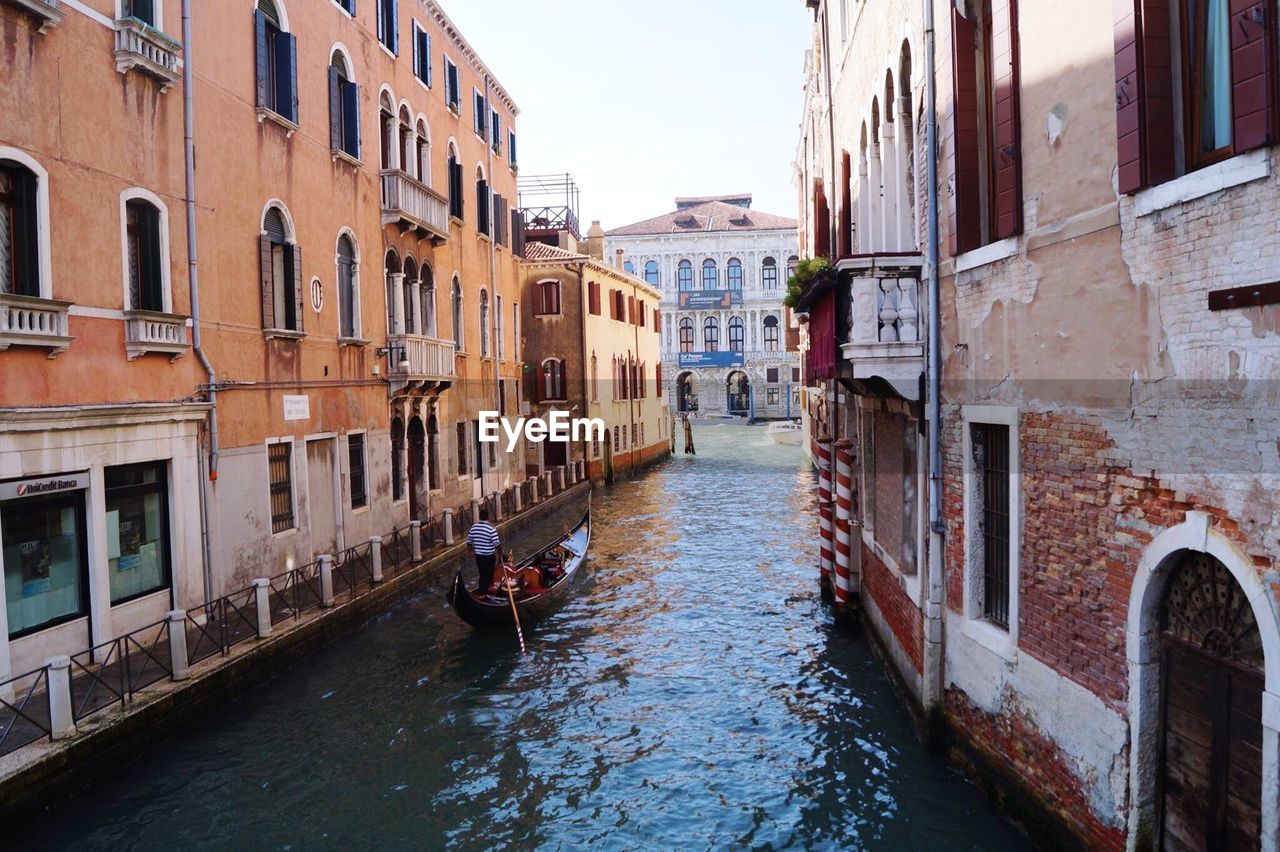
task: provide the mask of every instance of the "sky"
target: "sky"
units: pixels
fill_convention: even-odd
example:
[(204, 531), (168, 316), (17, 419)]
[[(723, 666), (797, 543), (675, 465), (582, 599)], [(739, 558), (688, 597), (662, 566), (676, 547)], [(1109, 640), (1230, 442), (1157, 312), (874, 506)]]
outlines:
[(803, 95), (803, 60), (810, 36), (811, 14), (801, 0), (573, 0), (441, 0), (446, 12), (521, 109), (517, 124), (521, 176), (570, 172), (582, 191), (578, 214), (584, 225), (598, 218), (607, 230), (670, 212), (677, 196), (753, 193), (755, 209), (795, 218), (796, 196), (791, 180)]

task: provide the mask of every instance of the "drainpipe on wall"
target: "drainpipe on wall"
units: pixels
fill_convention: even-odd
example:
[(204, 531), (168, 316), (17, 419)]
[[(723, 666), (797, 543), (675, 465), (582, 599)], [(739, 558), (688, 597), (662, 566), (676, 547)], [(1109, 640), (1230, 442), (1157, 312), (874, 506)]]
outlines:
[(927, 712), (941, 706), (943, 697), (943, 614), (944, 604), (943, 549), (946, 528), (942, 515), (942, 491), (943, 481), (941, 444), (942, 410), (940, 389), (941, 373), (941, 341), (939, 264), (938, 161), (936, 70), (936, 41), (934, 0), (923, 0), (925, 17), (927, 112), (926, 126), (928, 198), (927, 250), (928, 254), (928, 363), (926, 393), (929, 411), (929, 528), (927, 600), (925, 610), (925, 643), (922, 704)]
[[(824, 4), (821, 11), (821, 19), (826, 97), (826, 122), (829, 139), (829, 176), (833, 193), (836, 186), (836, 148), (834, 124), (834, 94), (832, 88), (830, 21), (830, 7)], [(828, 430), (833, 441), (843, 437), (842, 420), (840, 409), (841, 383), (836, 375), (831, 382), (831, 399), (827, 402), (828, 412)], [(838, 254), (838, 223), (840, 217), (831, 215), (831, 205), (828, 201), (828, 236), (830, 253), (834, 255)], [(840, 286), (838, 272), (836, 278), (836, 287)], [(824, 194), (827, 186), (824, 181)]]
[[(592, 399), (590, 392), (591, 381), (588, 352), (588, 317), (590, 310), (589, 304), (588, 283), (585, 276), (587, 261), (578, 261), (577, 266), (579, 288), (581, 343), (583, 418), (589, 418)], [(589, 432), (583, 443), (584, 471), (589, 479), (591, 437)]]
[(211, 406), (209, 414), (209, 453), (207, 478), (202, 478), (200, 507), (205, 601), (213, 597), (212, 565), (209, 523), (210, 484), (216, 481), (218, 473), (219, 446), (217, 408), (216, 372), (202, 348), (197, 255), (195, 157), (191, 22), (191, 0), (182, 0), (183, 79), (184, 141), (187, 242), (188, 246), (189, 290), (193, 349), (208, 378), (208, 395)]
[[(499, 386), (501, 382), (500, 360), (498, 356), (497, 327), (498, 300), (497, 293), (497, 235), (498, 225), (494, 202), (496, 181), (494, 172), (493, 157), (494, 140), (487, 138), (493, 134), (491, 96), (491, 77), (485, 74), (485, 104), (490, 114), (483, 117), (487, 131), (484, 137), (488, 140), (486, 157), (488, 182), (487, 202), (490, 221), (490, 308), (489, 326), (490, 352), (492, 357), (495, 382), (495, 411), (500, 393)], [(483, 474), (486, 460), (482, 458), (480, 466), (481, 474), (481, 500), (486, 499)]]

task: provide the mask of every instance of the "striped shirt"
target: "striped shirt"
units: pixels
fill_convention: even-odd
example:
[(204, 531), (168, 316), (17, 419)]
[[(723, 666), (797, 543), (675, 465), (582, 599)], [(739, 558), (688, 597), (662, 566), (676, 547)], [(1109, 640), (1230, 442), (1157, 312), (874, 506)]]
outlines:
[(496, 528), (491, 524), (485, 521), (481, 521), (472, 526), (467, 536), (467, 542), (477, 555), (481, 556), (494, 554), (500, 548), (500, 539)]

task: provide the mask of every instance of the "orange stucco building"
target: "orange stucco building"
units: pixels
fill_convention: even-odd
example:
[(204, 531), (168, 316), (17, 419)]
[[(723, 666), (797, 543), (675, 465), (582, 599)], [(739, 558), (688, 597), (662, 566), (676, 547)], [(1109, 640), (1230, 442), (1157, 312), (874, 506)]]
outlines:
[[(0, 626), (0, 678), (39, 665), (48, 654), (75, 652), (247, 584), (503, 488), (525, 477), (524, 455), (480, 452), (474, 429), (481, 410), (519, 410), (519, 284), (512, 249), (517, 107), (436, 2), (249, 0), (235, 6), (191, 3), (190, 42), (184, 44), (180, 0), (0, 1), (0, 73), (15, 84), (0, 90), (0, 529), (5, 581)], [(184, 105), (192, 114), (195, 263), (189, 246)]]

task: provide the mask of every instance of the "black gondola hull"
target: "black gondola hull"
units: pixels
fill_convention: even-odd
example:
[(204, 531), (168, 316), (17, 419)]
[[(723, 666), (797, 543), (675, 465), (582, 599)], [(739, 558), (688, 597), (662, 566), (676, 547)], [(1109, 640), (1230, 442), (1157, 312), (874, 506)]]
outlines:
[[(558, 608), (571, 592), (573, 584), (585, 559), (590, 540), (590, 511), (576, 527), (567, 534), (521, 563), (521, 567), (530, 564), (554, 547), (562, 546), (576, 555), (566, 561), (565, 574), (555, 585), (540, 595), (515, 600), (521, 626), (534, 624)], [(514, 628), (516, 620), (509, 599), (478, 599), (467, 589), (461, 570), (456, 574), (448, 594), (448, 600), (461, 618), (473, 627), (487, 629)]]

